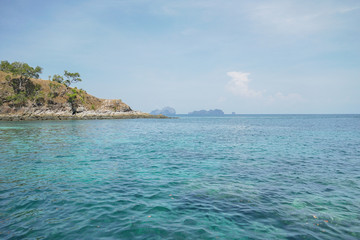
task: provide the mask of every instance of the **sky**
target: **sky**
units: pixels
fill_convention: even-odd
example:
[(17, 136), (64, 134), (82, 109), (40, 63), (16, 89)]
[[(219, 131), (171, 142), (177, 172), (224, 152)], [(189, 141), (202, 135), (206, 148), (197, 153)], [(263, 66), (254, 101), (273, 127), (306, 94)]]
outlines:
[(307, 114), (342, 113), (360, 113), (360, 0), (354, 0), (181, 0), (80, 0), (74, 1), (0, 0), (0, 60), (19, 61), (43, 68), (42, 79), (48, 79), (48, 75), (63, 74), (64, 70), (79, 72), (84, 81), (76, 85), (99, 98), (121, 99), (135, 110), (147, 112), (167, 106), (175, 108), (178, 114), (203, 109), (222, 109), (225, 113), (264, 114), (303, 113)]

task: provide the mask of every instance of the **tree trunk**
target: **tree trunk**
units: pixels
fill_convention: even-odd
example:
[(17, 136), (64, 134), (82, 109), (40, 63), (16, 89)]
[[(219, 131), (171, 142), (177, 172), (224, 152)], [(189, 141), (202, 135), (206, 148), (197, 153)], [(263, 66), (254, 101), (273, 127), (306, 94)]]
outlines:
[(23, 80), (21, 76), (19, 79), (19, 89), (20, 93), (22, 89), (22, 82)]

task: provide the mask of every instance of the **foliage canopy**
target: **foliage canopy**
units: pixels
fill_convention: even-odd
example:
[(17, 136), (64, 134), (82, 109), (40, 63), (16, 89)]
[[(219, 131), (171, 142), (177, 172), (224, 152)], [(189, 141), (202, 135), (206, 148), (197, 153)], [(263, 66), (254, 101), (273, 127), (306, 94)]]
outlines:
[[(36, 66), (35, 68), (30, 66), (26, 63), (16, 61), (11, 63), (7, 61), (0, 61), (0, 71), (6, 72), (10, 74), (6, 76), (6, 79), (12, 87), (14, 91), (14, 95), (9, 96), (6, 100), (12, 102), (18, 106), (25, 105), (28, 100), (33, 100), (34, 104), (41, 104), (45, 101), (45, 97), (44, 93), (41, 89), (41, 86), (33, 83), (30, 79), (35, 77), (37, 80), (42, 72), (42, 67)], [(69, 89), (70, 85), (82, 81), (78, 72), (72, 73), (65, 70), (63, 76), (56, 74), (52, 76), (54, 77), (49, 76), (49, 80), (53, 80), (49, 85), (50, 90), (47, 96), (51, 99), (56, 98), (59, 94), (65, 94)], [(67, 93), (68, 99), (67, 99), (71, 106), (73, 112), (75, 114), (78, 100), (84, 101), (82, 96), (83, 90), (78, 91), (76, 87), (75, 89), (70, 89), (71, 91)], [(61, 93), (59, 91), (61, 85), (59, 84), (64, 84), (66, 87), (65, 91)]]
[(80, 78), (80, 74), (76, 72), (74, 73), (69, 72), (65, 70), (64, 73), (65, 78), (67, 78), (64, 82), (67, 87), (68, 85), (68, 87), (73, 83), (81, 82), (83, 80)]
[(0, 70), (5, 72), (10, 73), (16, 76), (20, 76), (20, 78), (25, 79), (35, 78), (38, 79), (40, 74), (42, 73), (42, 68), (38, 66), (34, 68), (30, 66), (26, 63), (18, 62), (9, 63), (8, 61), (1, 61), (0, 68)]

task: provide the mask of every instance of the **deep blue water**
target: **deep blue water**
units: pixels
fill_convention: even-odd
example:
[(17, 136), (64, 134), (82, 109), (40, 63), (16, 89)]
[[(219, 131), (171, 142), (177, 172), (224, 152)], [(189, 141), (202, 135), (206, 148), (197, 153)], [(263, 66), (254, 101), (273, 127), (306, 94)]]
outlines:
[(179, 119), (161, 119), (16, 122), (0, 122), (0, 239), (360, 239), (360, 115), (246, 115), (230, 117), (183, 117)]

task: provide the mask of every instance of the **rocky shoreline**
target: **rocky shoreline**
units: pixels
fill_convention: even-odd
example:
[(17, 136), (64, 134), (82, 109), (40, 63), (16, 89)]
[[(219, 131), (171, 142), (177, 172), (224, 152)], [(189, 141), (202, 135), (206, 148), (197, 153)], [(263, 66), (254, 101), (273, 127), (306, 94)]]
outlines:
[[(7, 72), (0, 71), (0, 121), (22, 121), (45, 120), (75, 120), (98, 119), (123, 119), (146, 118), (152, 118), (163, 119), (168, 117), (161, 115), (154, 115), (133, 110), (120, 99), (104, 99), (98, 98), (89, 94), (83, 89), (72, 88), (63, 82), (59, 82), (12, 75)], [(17, 66), (20, 64), (14, 64)]]
[(107, 119), (134, 119), (143, 118), (164, 119), (168, 119), (170, 118), (163, 115), (153, 115), (137, 111), (125, 112), (108, 112), (98, 113), (94, 111), (88, 111), (73, 115), (69, 113), (57, 113), (47, 112), (40, 114), (0, 114), (0, 121), (25, 121), (48, 120), (86, 120)]
[(121, 103), (121, 107), (116, 111), (114, 106), (119, 103), (118, 100), (101, 100), (102, 105), (96, 110), (90, 110), (83, 106), (77, 107), (76, 112), (73, 112), (71, 107), (69, 103), (53, 105), (51, 106), (28, 106), (17, 108), (12, 108), (5, 106), (0, 107), (0, 121), (24, 121), (47, 120), (80, 120), (103, 119), (127, 119), (146, 118), (150, 118), (165, 119), (170, 117), (162, 115), (151, 115), (151, 114), (133, 110), (125, 104)]

